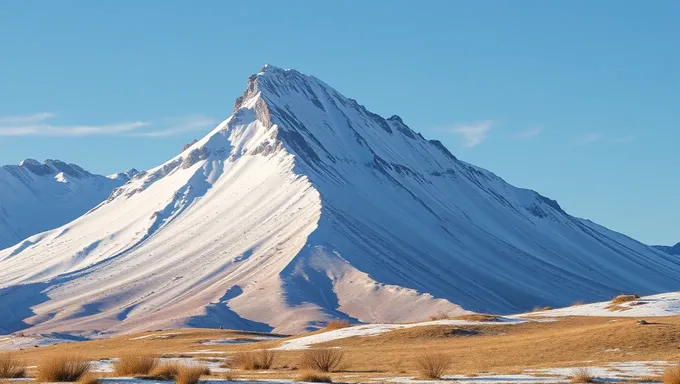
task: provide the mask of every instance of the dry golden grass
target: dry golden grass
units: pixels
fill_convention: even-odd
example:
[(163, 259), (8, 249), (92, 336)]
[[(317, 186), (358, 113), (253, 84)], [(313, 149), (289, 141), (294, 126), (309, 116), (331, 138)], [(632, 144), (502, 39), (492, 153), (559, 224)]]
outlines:
[(237, 381), (238, 380), (238, 376), (232, 371), (228, 371), (223, 373), (223, 379), (229, 382)]
[(222, 365), (227, 368), (237, 368), (243, 370), (267, 370), (272, 368), (276, 356), (274, 351), (267, 349), (257, 351), (239, 352), (234, 355), (231, 360)]
[(179, 363), (173, 362), (164, 362), (156, 365), (148, 374), (149, 378), (168, 381), (176, 378), (179, 371), (181, 367)]
[(20, 361), (15, 358), (12, 354), (8, 353), (2, 353), (0, 356), (0, 378), (8, 379), (21, 378), (25, 377), (26, 373), (26, 369)]
[(299, 365), (304, 368), (322, 372), (331, 372), (338, 368), (343, 359), (344, 354), (341, 350), (332, 348), (321, 348), (319, 349), (309, 349), (304, 351), (301, 357)]
[(83, 376), (89, 372), (90, 368), (89, 362), (80, 358), (65, 356), (46, 358), (38, 365), (36, 375), (36, 381), (41, 382), (74, 382), (80, 380)]
[(595, 378), (592, 373), (590, 369), (586, 367), (578, 367), (573, 370), (570, 379), (572, 383), (595, 383)]
[(297, 375), (296, 381), (302, 382), (319, 383), (332, 383), (332, 378), (327, 375), (318, 373), (310, 370), (302, 371), (298, 377)]
[(636, 294), (621, 294), (623, 295), (619, 295), (612, 299), (611, 304), (616, 305), (617, 305), (629, 302), (634, 301), (640, 298), (640, 296)]
[(420, 377), (428, 379), (440, 379), (445, 372), (450, 368), (453, 362), (450, 356), (443, 353), (428, 353), (417, 357), (415, 361)]
[(203, 375), (209, 375), (210, 370), (206, 367), (198, 366), (181, 366), (177, 374), (176, 379), (176, 384), (197, 384)]
[(79, 384), (100, 384), (101, 382), (100, 378), (98, 378), (98, 377), (88, 373), (88, 374), (83, 375), (78, 381)]
[(120, 357), (119, 361), (115, 362), (113, 366), (114, 368), (114, 374), (120, 376), (132, 376), (149, 375), (158, 365), (160, 361), (159, 358), (153, 355), (137, 354), (131, 354)]
[(675, 365), (666, 368), (663, 373), (662, 379), (662, 383), (665, 384), (680, 384), (680, 365)]
[(466, 315), (462, 315), (454, 317), (455, 320), (471, 321), (478, 322), (493, 322), (500, 321), (499, 317), (497, 315), (485, 314), (468, 314)]
[(351, 326), (351, 324), (346, 320), (333, 320), (328, 322), (324, 328), (324, 330), (328, 330), (326, 331), (333, 330), (347, 328)]

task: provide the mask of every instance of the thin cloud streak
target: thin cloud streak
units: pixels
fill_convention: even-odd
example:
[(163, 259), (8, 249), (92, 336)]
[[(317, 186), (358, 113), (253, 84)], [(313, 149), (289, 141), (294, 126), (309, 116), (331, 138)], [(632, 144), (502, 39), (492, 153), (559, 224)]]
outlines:
[[(183, 117), (166, 118), (155, 121), (140, 121), (98, 125), (58, 125), (48, 122), (56, 116), (50, 113), (41, 113), (25, 116), (0, 116), (0, 136), (32, 136), (55, 137), (76, 137), (89, 136), (120, 135), (154, 137), (166, 137), (206, 128), (216, 124), (216, 120), (200, 115), (195, 115)], [(151, 127), (156, 128), (151, 131), (143, 130)]]
[(538, 136), (543, 133), (544, 129), (544, 128), (539, 126), (537, 127), (533, 127), (517, 133), (516, 134), (514, 138), (518, 140), (530, 140)]

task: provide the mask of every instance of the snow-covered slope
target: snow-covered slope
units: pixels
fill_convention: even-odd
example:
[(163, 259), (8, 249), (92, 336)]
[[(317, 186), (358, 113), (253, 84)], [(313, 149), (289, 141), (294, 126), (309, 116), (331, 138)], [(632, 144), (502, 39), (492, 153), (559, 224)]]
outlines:
[(680, 292), (669, 292), (660, 294), (642, 297), (634, 300), (615, 305), (610, 301), (578, 305), (573, 305), (568, 307), (513, 316), (515, 318), (552, 317), (575, 316), (623, 317), (654, 317), (673, 316), (680, 315)]
[(103, 330), (109, 332), (180, 326), (221, 326), (296, 333), (336, 317), (369, 322), (418, 321), (440, 312), (455, 314), (467, 311), (518, 313), (538, 305), (564, 306), (577, 300), (605, 300), (623, 291), (650, 293), (674, 290), (680, 285), (680, 262), (674, 257), (588, 221), (571, 217), (554, 201), (529, 190), (514, 188), (492, 173), (456, 159), (440, 142), (426, 139), (406, 126), (397, 115), (385, 120), (314, 77), (269, 66), (249, 78), (246, 92), (237, 101), (232, 115), (206, 136), (162, 165), (142, 173), (114, 192), (106, 202), (68, 225), (33, 237), (0, 253), (0, 309), (7, 313), (0, 325), (6, 332), (32, 326), (36, 332)]
[(75, 164), (69, 164), (56, 160), (47, 160), (42, 164), (32, 159), (27, 159), (16, 165), (0, 166), (0, 250), (10, 246), (28, 237), (60, 226), (77, 218), (106, 199), (114, 189), (127, 182), (134, 172), (124, 173), (112, 178), (91, 174)]

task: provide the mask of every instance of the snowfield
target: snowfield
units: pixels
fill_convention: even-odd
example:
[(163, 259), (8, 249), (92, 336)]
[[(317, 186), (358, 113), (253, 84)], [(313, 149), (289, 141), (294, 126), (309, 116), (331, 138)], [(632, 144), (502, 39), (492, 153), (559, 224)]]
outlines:
[(159, 166), (136, 175), (96, 208), (59, 228), (33, 236), (0, 252), (0, 334), (29, 328), (31, 332), (75, 332), (83, 335), (187, 327), (219, 327), (293, 334), (320, 327), (333, 318), (368, 323), (419, 322), (439, 313), (454, 315), (474, 312), (514, 314), (538, 306), (565, 306), (577, 300), (604, 301), (621, 292), (648, 294), (674, 290), (680, 285), (680, 259), (590, 222), (568, 215), (557, 203), (530, 190), (513, 187), (492, 173), (459, 160), (438, 141), (424, 139), (395, 115), (385, 120), (316, 78), (293, 71), (268, 66), (248, 79), (247, 90), (237, 101), (232, 115), (202, 139)]
[(655, 295), (642, 297), (638, 299), (617, 305), (618, 308), (608, 308), (612, 305), (611, 301), (580, 305), (546, 311), (534, 312), (520, 316), (529, 318), (535, 316), (557, 317), (570, 316), (588, 316), (611, 317), (654, 317), (671, 316), (680, 314), (680, 292), (672, 292)]

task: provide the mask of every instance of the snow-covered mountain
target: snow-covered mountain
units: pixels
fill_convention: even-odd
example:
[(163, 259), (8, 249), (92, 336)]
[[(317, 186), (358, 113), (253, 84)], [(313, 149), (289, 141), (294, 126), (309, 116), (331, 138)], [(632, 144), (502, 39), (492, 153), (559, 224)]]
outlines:
[(680, 255), (680, 243), (678, 243), (674, 246), (665, 246), (659, 245), (653, 247), (669, 254), (674, 255)]
[(47, 160), (42, 164), (32, 159), (27, 159), (16, 165), (0, 166), (0, 250), (13, 245), (28, 237), (63, 225), (77, 218), (106, 199), (114, 189), (126, 183), (135, 172), (123, 174), (112, 179), (90, 173), (75, 164), (69, 164), (56, 160)]
[(533, 191), (513, 187), (492, 173), (459, 160), (438, 141), (424, 139), (397, 116), (384, 119), (312, 76), (268, 66), (248, 79), (246, 92), (237, 99), (232, 115), (208, 134), (162, 165), (142, 173), (114, 191), (105, 203), (65, 226), (36, 236), (0, 253), (0, 330), (7, 332), (33, 326), (34, 331), (99, 331), (112, 332), (185, 326), (221, 326), (295, 333), (336, 317), (371, 322), (422, 320), (437, 312), (520, 312), (538, 305), (565, 306), (577, 300), (605, 300), (620, 292), (652, 293), (676, 290), (680, 285), (680, 260), (589, 221), (571, 217), (556, 202)]

